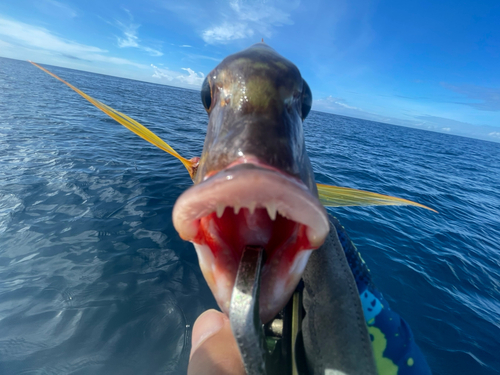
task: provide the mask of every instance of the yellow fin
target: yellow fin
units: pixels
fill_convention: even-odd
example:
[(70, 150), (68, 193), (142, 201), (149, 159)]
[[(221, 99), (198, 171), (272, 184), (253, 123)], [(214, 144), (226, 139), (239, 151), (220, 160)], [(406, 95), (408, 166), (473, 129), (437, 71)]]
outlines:
[[(388, 205), (411, 205), (421, 207), (436, 212), (438, 212), (428, 207), (415, 202), (404, 199), (379, 194), (350, 188), (339, 187), (321, 184), (317, 184), (320, 202), (325, 206), (335, 207), (346, 206), (365, 206)], [(157, 147), (179, 159), (187, 169), (192, 179), (193, 179), (197, 169), (199, 158), (186, 159), (181, 156), (170, 146), (159, 137), (135, 120), (91, 97), (64, 80), (34, 62), (30, 61), (30, 63), (62, 82), (68, 86), (87, 100), (92, 104), (128, 129)]]
[(87, 100), (92, 104), (128, 129), (159, 148), (179, 159), (187, 169), (192, 179), (196, 171), (197, 164), (197, 160), (189, 160), (182, 157), (170, 146), (155, 134), (139, 123), (126, 115), (110, 107), (91, 97), (67, 82), (39, 65), (31, 61), (28, 61), (32, 64), (62, 82), (68, 86)]
[(421, 207), (437, 213), (435, 210), (424, 205), (408, 200), (361, 190), (354, 189), (350, 188), (333, 186), (321, 184), (317, 184), (320, 202), (325, 206), (335, 207), (348, 206), (367, 206), (390, 205), (411, 205)]

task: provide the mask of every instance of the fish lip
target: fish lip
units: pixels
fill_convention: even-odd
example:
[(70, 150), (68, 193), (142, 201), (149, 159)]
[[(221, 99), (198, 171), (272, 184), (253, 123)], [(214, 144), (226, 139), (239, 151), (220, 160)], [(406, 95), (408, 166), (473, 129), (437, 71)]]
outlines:
[[(315, 248), (321, 246), (329, 230), (329, 224), (326, 211), (320, 201), (307, 187), (303, 182), (263, 163), (257, 163), (252, 159), (244, 159), (233, 163), (228, 167), (187, 190), (179, 197), (174, 206), (173, 213), (173, 223), (181, 238), (192, 242), (198, 231), (196, 221), (216, 211), (218, 204), (234, 207), (236, 203), (241, 207), (247, 207), (252, 202), (263, 203), (272, 201), (276, 202), (276, 209), (287, 218), (308, 227), (308, 237)], [(255, 185), (259, 185), (259, 189), (255, 189)]]
[(211, 172), (204, 176), (202, 181), (205, 181), (210, 178), (221, 172), (232, 170), (236, 170), (233, 168), (239, 165), (245, 164), (245, 167), (251, 168), (256, 167), (273, 171), (283, 174), (279, 169), (273, 167), (266, 163), (260, 161), (257, 157), (244, 155), (240, 157), (233, 162), (226, 166), (223, 170)]
[(261, 162), (255, 163), (253, 157), (246, 160), (238, 160), (222, 170), (184, 192), (178, 199), (173, 210), (173, 223), (181, 238), (193, 242), (198, 255), (201, 270), (218, 304), (225, 313), (229, 315), (229, 305), (239, 260), (234, 256), (214, 254), (198, 235), (201, 220), (215, 213), (218, 205), (247, 207), (251, 202), (256, 201), (260, 207), (269, 202), (274, 202), (277, 212), (283, 217), (301, 225), (308, 240), (308, 246), (296, 252), (288, 252), (287, 246), (281, 248), (266, 259), (262, 272), (260, 300), (260, 317), (264, 323), (272, 319), (287, 302), (300, 279), (312, 250), (322, 245), (329, 231), (329, 223), (325, 208), (303, 182)]

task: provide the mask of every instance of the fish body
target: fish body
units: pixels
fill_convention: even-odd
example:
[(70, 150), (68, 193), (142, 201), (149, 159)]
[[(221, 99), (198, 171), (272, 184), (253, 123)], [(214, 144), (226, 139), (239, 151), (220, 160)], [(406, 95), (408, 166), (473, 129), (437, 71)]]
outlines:
[(195, 185), (180, 196), (173, 210), (173, 223), (182, 238), (194, 243), (203, 273), (221, 309), (227, 313), (239, 261), (245, 245), (263, 246), (266, 251), (266, 259), (262, 272), (260, 303), (260, 318), (265, 322), (271, 319), (286, 303), (301, 277), (311, 251), (321, 246), (329, 230), (327, 214), (319, 200), (312, 167), (306, 151), (302, 124), (310, 109), (312, 100), (311, 92), (296, 66), (263, 42), (224, 59), (207, 77), (202, 87), (202, 100), (209, 116), (208, 126), (203, 150), (194, 180)]

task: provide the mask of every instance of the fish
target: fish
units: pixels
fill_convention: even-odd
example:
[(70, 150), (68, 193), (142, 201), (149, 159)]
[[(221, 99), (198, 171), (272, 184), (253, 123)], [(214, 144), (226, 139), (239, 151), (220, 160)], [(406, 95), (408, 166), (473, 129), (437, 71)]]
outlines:
[(188, 159), (181, 156), (169, 145), (135, 120), (91, 97), (36, 63), (31, 63), (67, 85), (99, 109), (133, 132), (181, 161), (195, 184), (179, 196), (173, 208), (173, 224), (181, 238), (194, 244), (201, 270), (221, 310), (228, 315), (232, 292), (243, 249), (248, 245), (261, 246), (265, 249), (265, 260), (262, 270), (259, 303), (261, 322), (268, 322), (284, 307), (299, 282), (312, 252), (323, 244), (330, 230), (326, 206), (411, 205), (434, 210), (418, 203), (400, 198), (349, 188), (316, 183), (312, 166), (306, 150), (303, 124), (312, 107), (312, 91), (296, 66), (268, 45), (262, 42), (227, 57), (206, 76), (201, 88), (201, 101), (208, 115), (208, 126), (201, 156)]
[(299, 281), (311, 252), (323, 243), (329, 231), (329, 224), (326, 210), (319, 200), (311, 163), (307, 154), (302, 124), (311, 109), (312, 101), (311, 90), (295, 65), (280, 55), (265, 43), (260, 43), (227, 57), (206, 77), (201, 90), (202, 101), (209, 117), (205, 141), (193, 186), (178, 198), (173, 210), (173, 223), (181, 238), (194, 243), (202, 272), (221, 309), (227, 313), (242, 251), (248, 245), (263, 246), (266, 258), (262, 270), (259, 305), (261, 320), (268, 321), (285, 305)]

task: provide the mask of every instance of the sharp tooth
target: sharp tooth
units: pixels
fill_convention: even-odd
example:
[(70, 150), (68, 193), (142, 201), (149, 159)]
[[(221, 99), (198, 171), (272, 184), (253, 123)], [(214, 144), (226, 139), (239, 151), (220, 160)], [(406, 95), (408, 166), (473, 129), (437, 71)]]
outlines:
[(270, 202), (265, 205), (266, 207), (267, 212), (272, 221), (274, 221), (276, 218), (276, 206), (274, 202)]
[(256, 204), (256, 202), (254, 201), (250, 203), (248, 207), (250, 214), (253, 214), (255, 210)]
[(322, 243), (322, 239), (315, 230), (311, 229), (313, 228), (308, 227), (306, 231), (306, 234), (309, 241), (311, 245), (315, 248), (319, 247)]
[(241, 207), (238, 205), (236, 205), (232, 208), (234, 209), (234, 213), (237, 214), (238, 214)]
[(221, 203), (217, 203), (216, 208), (216, 214), (218, 218), (221, 218), (223, 214), (225, 209), (225, 205)]

